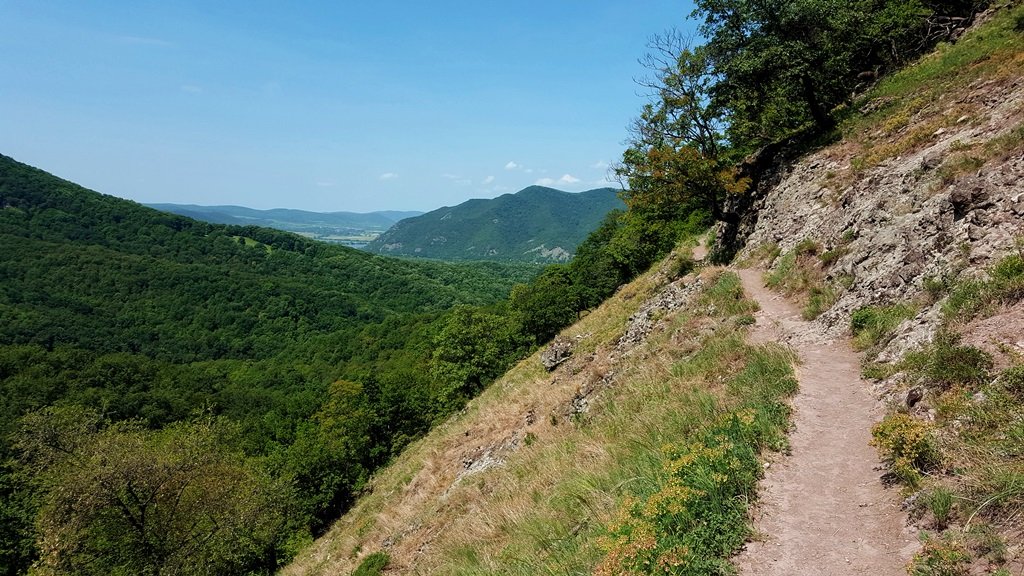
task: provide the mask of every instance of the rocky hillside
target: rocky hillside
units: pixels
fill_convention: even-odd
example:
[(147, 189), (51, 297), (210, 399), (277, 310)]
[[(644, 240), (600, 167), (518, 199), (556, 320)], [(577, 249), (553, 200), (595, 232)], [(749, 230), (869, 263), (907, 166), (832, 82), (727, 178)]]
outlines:
[[(1004, 11), (988, 14), (986, 18), (1001, 15), (1002, 32), (971, 33), (955, 46), (946, 46), (910, 69), (880, 84), (845, 124), (843, 140), (778, 169), (761, 190), (748, 217), (743, 257), (778, 256), (802, 251), (815, 254), (821, 290), (828, 298), (817, 322), (832, 335), (848, 331), (851, 312), (868, 304), (889, 304), (912, 299), (930, 285), (976, 276), (1014, 249), (1024, 234), (1024, 72), (1024, 38)], [(928, 327), (937, 321), (938, 302), (921, 311), (917, 324)]]
[[(743, 248), (733, 265), (766, 267), (764, 284), (801, 304), (812, 341), (853, 338), (854, 346), (863, 351), (864, 373), (892, 412), (869, 432), (886, 466), (884, 479), (903, 502), (901, 515), (925, 536), (908, 569), (914, 574), (1018, 573), (1022, 568), (1020, 513), (1024, 508), (1024, 428), (1024, 346), (1020, 335), (1024, 320), (1024, 182), (1024, 7), (1014, 3), (989, 11), (961, 39), (874, 86), (847, 114), (837, 141), (766, 172), (747, 198), (752, 207), (739, 226)], [(561, 334), (557, 345), (526, 360), (374, 479), (368, 494), (284, 574), (411, 573), (466, 574), (625, 573), (708, 574), (731, 570), (727, 559), (750, 535), (744, 512), (737, 528), (727, 506), (709, 504), (704, 497), (720, 489), (692, 483), (694, 476), (724, 484), (745, 474), (741, 462), (724, 472), (702, 459), (747, 442), (754, 452), (788, 447), (786, 396), (793, 392), (788, 348), (759, 336), (764, 312), (746, 298), (732, 270), (712, 268), (677, 278), (678, 252)], [(717, 424), (730, 415), (764, 425), (765, 437), (745, 436), (720, 445), (700, 434), (725, 435)], [(751, 488), (730, 486), (726, 502), (748, 502), (756, 497)], [(761, 410), (775, 411), (775, 419), (760, 420)]]
[(873, 430), (875, 444), (889, 467), (886, 479), (901, 486), (908, 523), (922, 534), (923, 547), (907, 568), (913, 574), (1020, 573), (1024, 568), (1020, 514), (1024, 508), (1022, 420), (1024, 409), (1024, 125), (1024, 7), (1013, 2), (992, 8), (956, 45), (946, 45), (917, 64), (877, 85), (843, 124), (843, 140), (775, 170), (757, 192), (744, 226), (746, 246), (739, 259), (771, 268), (765, 282), (802, 302), (804, 317), (814, 318), (821, 334), (836, 337), (853, 336), (853, 344), (864, 351), (864, 371), (890, 412)]
[(570, 193), (539, 186), (532, 186), (513, 194), (506, 194), (494, 199), (473, 199), (454, 207), (444, 207), (417, 217), (404, 219), (365, 247), (367, 251), (384, 255), (422, 257), (453, 261), (480, 260), (548, 263), (569, 261), (577, 247), (611, 210), (625, 208), (614, 189), (604, 188), (578, 193)]

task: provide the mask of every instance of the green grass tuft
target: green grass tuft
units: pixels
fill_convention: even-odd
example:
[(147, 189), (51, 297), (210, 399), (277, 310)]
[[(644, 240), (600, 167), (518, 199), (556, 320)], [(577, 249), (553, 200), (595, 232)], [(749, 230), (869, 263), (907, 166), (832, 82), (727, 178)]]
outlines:
[(859, 350), (865, 350), (885, 342), (900, 323), (914, 316), (916, 312), (915, 308), (909, 304), (895, 304), (888, 306), (871, 306), (863, 307), (853, 312), (851, 316), (851, 329), (854, 347)]

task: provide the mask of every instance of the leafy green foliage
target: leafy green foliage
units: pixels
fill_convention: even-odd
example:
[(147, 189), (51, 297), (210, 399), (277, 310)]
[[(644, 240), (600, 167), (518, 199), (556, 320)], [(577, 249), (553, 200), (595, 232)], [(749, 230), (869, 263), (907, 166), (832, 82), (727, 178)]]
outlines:
[[(747, 502), (755, 497), (757, 480), (763, 469), (757, 457), (764, 449), (784, 446), (789, 410), (783, 399), (797, 389), (791, 366), (793, 357), (779, 347), (748, 347), (739, 333), (727, 332), (704, 340), (699, 350), (673, 367), (673, 377), (724, 382), (732, 402), (727, 407), (709, 395), (702, 398), (702, 408), (678, 441), (662, 448), (662, 470), (651, 489), (626, 497), (599, 544), (604, 554), (594, 574), (722, 574), (730, 572), (729, 557), (748, 537)], [(737, 317), (756, 309), (756, 303), (744, 299), (738, 276), (724, 273), (702, 295), (696, 310), (711, 310), (724, 317)]]
[[(52, 537), (70, 541), (71, 535), (54, 536), (70, 515), (43, 522), (58, 496), (85, 489), (67, 466), (48, 467), (60, 481), (43, 482), (43, 469), (14, 461), (9, 439), (22, 416), (52, 405), (84, 406), (105, 416), (90, 453), (121, 451), (123, 464), (146, 468), (199, 433), (183, 427), (201, 411), (231, 422), (233, 439), (210, 467), (240, 466), (234, 477), (295, 487), (288, 523), (277, 526), (272, 539), (237, 551), (236, 560), (187, 560), (217, 573), (272, 572), (278, 556), (323, 527), (347, 505), (373, 471), (452, 409), (443, 399), (446, 384), (430, 379), (431, 344), (447, 309), (457, 304), (490, 304), (506, 296), (514, 283), (532, 276), (535, 269), (483, 262), (460, 265), (396, 261), (263, 228), (213, 225), (163, 213), (90, 191), (0, 156), (0, 270), (5, 280), (0, 290), (0, 468), (0, 562), (6, 573), (20, 573), (41, 553), (58, 572), (79, 571), (63, 553), (35, 546)], [(113, 542), (116, 523), (107, 531), (90, 527), (70, 554), (114, 571), (130, 540)], [(246, 509), (235, 506), (216, 522), (223, 527), (241, 519), (256, 528)], [(109, 514), (63, 507), (91, 527)], [(120, 471), (94, 468), (91, 473), (107, 477)], [(138, 536), (137, 547), (148, 546), (149, 533)], [(141, 566), (122, 569), (143, 574)]]
[(532, 335), (537, 343), (543, 343), (553, 338), (558, 331), (572, 323), (577, 317), (577, 311), (582, 308), (579, 295), (567, 266), (561, 265), (551, 265), (537, 279), (529, 284), (517, 285), (513, 290), (509, 300), (510, 307), (526, 333)]
[(970, 573), (969, 568), (970, 556), (960, 543), (953, 539), (947, 538), (927, 538), (924, 542), (921, 551), (916, 554), (908, 567), (908, 573), (912, 576), (966, 576)]
[(912, 0), (860, 0), (849, 2), (818, 0), (752, 2), (748, 0), (699, 0), (694, 15), (703, 21), (702, 34), (708, 39), (707, 53), (721, 79), (711, 90), (715, 104), (728, 112), (728, 140), (745, 153), (811, 125), (818, 132), (830, 130), (836, 121), (832, 110), (848, 101), (850, 94), (863, 85), (863, 76), (872, 77), (899, 66), (924, 52), (943, 36), (933, 34), (928, 21), (939, 17), (968, 16), (975, 7), (972, 1), (949, 2)]
[[(505, 372), (525, 347), (521, 344), (518, 327), (506, 316), (492, 314), (465, 306), (459, 306), (452, 310), (433, 342), (432, 371), (436, 380), (448, 384), (443, 393), (445, 403), (456, 409), (474, 396), (495, 378)], [(515, 290), (511, 299), (514, 304), (517, 298)], [(539, 284), (538, 289), (545, 285)]]
[(622, 202), (612, 188), (602, 188), (579, 193), (569, 193), (539, 186), (531, 186), (513, 194), (506, 194), (494, 199), (473, 199), (453, 207), (444, 207), (401, 222), (368, 244), (365, 249), (376, 254), (437, 259), (451, 261), (484, 260), (507, 262), (547, 263), (567, 261), (586, 237), (601, 221), (609, 211), (622, 208)]
[(43, 493), (38, 522), (40, 534), (40, 564), (58, 573), (91, 574), (131, 573), (138, 574), (181, 574), (236, 573), (273, 564), (274, 550), (283, 534), (291, 495), (285, 483), (275, 481), (243, 457), (241, 453), (230, 448), (231, 427), (223, 422), (178, 423), (155, 432), (130, 421), (104, 426), (97, 414), (75, 407), (37, 411), (23, 419), (17, 447), (26, 469), (34, 472), (33, 480)]

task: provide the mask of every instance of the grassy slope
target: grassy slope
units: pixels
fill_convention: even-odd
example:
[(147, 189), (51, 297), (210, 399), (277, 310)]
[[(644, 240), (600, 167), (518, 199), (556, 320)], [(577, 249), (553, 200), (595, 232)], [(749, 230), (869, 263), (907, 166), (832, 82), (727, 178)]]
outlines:
[[(578, 342), (574, 358), (551, 375), (544, 372), (535, 355), (525, 360), (469, 405), (466, 411), (435, 430), (374, 479), (371, 491), (328, 534), (298, 558), (284, 574), (348, 574), (362, 556), (388, 545), (395, 573), (499, 574), (589, 573), (603, 563), (606, 569), (628, 558), (648, 528), (666, 519), (660, 511), (645, 516), (643, 503), (655, 501), (686, 507), (675, 496), (682, 447), (706, 439), (707, 432), (735, 410), (746, 408), (761, 432), (744, 438), (755, 450), (766, 444), (781, 445), (787, 410), (781, 400), (793, 390), (789, 353), (777, 346), (750, 346), (743, 341), (751, 301), (742, 300), (736, 276), (709, 269), (701, 280), (689, 307), (664, 315), (649, 341), (618, 360), (614, 347), (631, 314), (663, 285), (663, 275), (653, 271), (629, 285), (563, 335)], [(590, 411), (572, 417), (571, 403), (581, 390), (591, 390), (609, 378), (615, 382), (611, 388), (589, 399)], [(729, 546), (741, 543), (746, 531), (745, 517), (721, 525), (721, 540)], [(505, 465), (466, 475), (488, 450), (505, 458)], [(649, 551), (657, 556), (675, 545), (661, 538)], [(751, 496), (752, 476), (743, 496)]]
[[(469, 406), (468, 410), (417, 444), (374, 480), (374, 489), (329, 534), (284, 571), (288, 574), (347, 574), (363, 555), (387, 545), (393, 556), (390, 570), (399, 573), (484, 574), (580, 574), (614, 567), (609, 554), (649, 546), (649, 542), (622, 536), (625, 524), (641, 527), (627, 505), (633, 499), (643, 504), (669, 484), (665, 464), (672, 461), (663, 444), (684, 442), (726, 406), (746, 402), (753, 390), (760, 406), (774, 405), (789, 389), (720, 385), (759, 367), (778, 367), (791, 359), (780, 349), (751, 347), (740, 342), (743, 307), (707, 316), (705, 304), (662, 319), (666, 328), (634, 355), (613, 366), (610, 350), (630, 314), (659, 287), (655, 275), (649, 273), (623, 290), (564, 334), (581, 340), (579, 355), (594, 353), (592, 360), (560, 369), (553, 377), (542, 372), (535, 357), (526, 360)], [(949, 111), (937, 104), (944, 94), (983, 81), (1013, 82), (1024, 65), (1018, 31), (1021, 7), (998, 13), (992, 22), (952, 46), (942, 46), (911, 69), (882, 81), (864, 100), (884, 103), (874, 112), (844, 121), (841, 147), (855, 159), (851, 179), (886, 159), (918, 148), (929, 134), (979, 109)], [(1002, 452), (1002, 456), (989, 497), (967, 492), (953, 510), (963, 520), (983, 502), (986, 508), (1019, 513), (1019, 467), (1013, 467), (1017, 449)], [(616, 387), (599, 397), (588, 416), (566, 425), (559, 417), (576, 392), (614, 372)], [(475, 455), (510, 438), (521, 438), (522, 447), (509, 457), (505, 466), (455, 480)], [(993, 157), (1020, 148), (1013, 130), (1008, 138), (974, 147), (976, 153)], [(1019, 417), (1019, 408), (1006, 407), (1009, 381), (1005, 376), (995, 391), (999, 416)], [(992, 461), (993, 452), (976, 443), (956, 448), (961, 456), (983, 450), (990, 459), (978, 461), (968, 479), (976, 479)], [(970, 411), (986, 430), (1012, 440), (1021, 437), (1019, 429), (1001, 431), (975, 407)], [(946, 547), (925, 548), (938, 554), (963, 551), (965, 544), (955, 542)], [(703, 334), (706, 353), (695, 354), (695, 334)], [(881, 337), (873, 333), (861, 343), (867, 348)], [(888, 331), (892, 322), (884, 318), (874, 329)], [(941, 509), (942, 498), (929, 497), (926, 501)], [(987, 541), (999, 552), (998, 540)]]

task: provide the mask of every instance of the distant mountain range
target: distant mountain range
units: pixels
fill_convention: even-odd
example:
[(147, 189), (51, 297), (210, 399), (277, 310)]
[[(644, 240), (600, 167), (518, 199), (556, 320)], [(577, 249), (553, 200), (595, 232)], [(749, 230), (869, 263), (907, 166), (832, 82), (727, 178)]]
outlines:
[(145, 204), (152, 208), (215, 224), (253, 225), (294, 232), (314, 239), (357, 247), (361, 247), (402, 219), (424, 214), (417, 211), (382, 211), (366, 213), (342, 212), (332, 212), (324, 213), (290, 209), (259, 210), (240, 206), (209, 206), (163, 203)]
[(513, 194), (506, 194), (494, 199), (473, 199), (453, 207), (445, 207), (401, 221), (366, 245), (365, 250), (378, 254), (421, 257), (453, 261), (474, 260), (533, 262), (554, 262), (567, 261), (574, 255), (576, 248), (611, 210), (626, 208), (614, 188), (604, 188), (578, 193), (570, 193), (539, 186), (532, 186)]

